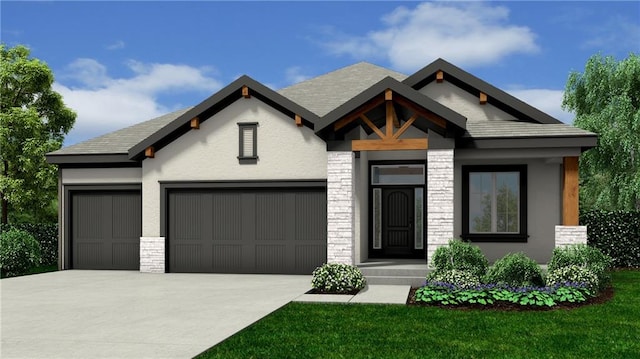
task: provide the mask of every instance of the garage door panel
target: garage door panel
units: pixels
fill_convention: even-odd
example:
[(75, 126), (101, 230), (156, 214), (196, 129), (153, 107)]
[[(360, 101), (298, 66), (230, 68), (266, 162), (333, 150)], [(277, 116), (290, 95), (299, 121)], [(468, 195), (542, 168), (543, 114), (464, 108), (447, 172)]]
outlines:
[(312, 244), (308, 244), (304, 245), (295, 245), (295, 264), (296, 272), (301, 273), (311, 273), (319, 264), (317, 263), (323, 264), (326, 260), (326, 246), (322, 245)]
[(295, 221), (296, 229), (294, 238), (297, 240), (313, 240), (322, 241), (326, 239), (326, 197), (324, 193), (318, 192), (310, 192), (308, 193), (298, 193), (295, 199), (295, 212), (297, 216), (306, 219), (303, 221)]
[(139, 242), (141, 234), (141, 197), (138, 191), (95, 191), (89, 192), (79, 191), (72, 193), (71, 208), (72, 227), (71, 234), (71, 249), (72, 267), (78, 269), (139, 269)]
[[(170, 272), (188, 271), (239, 273), (309, 273), (326, 260), (326, 208), (326, 195), (324, 189), (310, 190), (271, 189), (257, 190), (237, 189), (215, 190), (174, 190), (169, 193), (169, 217), (168, 221)], [(204, 254), (199, 256), (193, 253), (193, 258), (181, 252), (179, 246), (185, 242), (185, 234), (181, 230), (188, 232), (189, 243), (199, 243)], [(297, 243), (303, 246), (312, 245), (312, 249), (300, 249), (301, 258), (297, 258)], [(185, 213), (189, 213), (192, 218), (206, 218), (198, 222), (185, 218)], [(187, 222), (192, 226), (199, 226), (201, 230), (185, 229)], [(202, 230), (210, 227), (210, 231)]]

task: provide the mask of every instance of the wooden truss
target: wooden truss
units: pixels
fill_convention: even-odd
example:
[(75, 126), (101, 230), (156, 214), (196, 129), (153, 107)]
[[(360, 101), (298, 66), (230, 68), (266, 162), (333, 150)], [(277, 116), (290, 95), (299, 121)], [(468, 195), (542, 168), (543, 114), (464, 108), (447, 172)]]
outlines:
[[(399, 96), (393, 96), (393, 92), (388, 88), (383, 97), (379, 96), (360, 107), (349, 115), (341, 119), (334, 124), (334, 131), (338, 130), (358, 119), (359, 119), (377, 135), (380, 139), (364, 140), (352, 140), (352, 151), (359, 151), (402, 150), (428, 150), (428, 138), (422, 138), (400, 139), (400, 138), (416, 120), (419, 116), (424, 118), (442, 128), (446, 128), (446, 121), (440, 117), (430, 112)], [(384, 103), (386, 107), (386, 115), (385, 132), (376, 126), (366, 115), (367, 112)], [(401, 126), (393, 105), (394, 102), (412, 111), (412, 116)]]

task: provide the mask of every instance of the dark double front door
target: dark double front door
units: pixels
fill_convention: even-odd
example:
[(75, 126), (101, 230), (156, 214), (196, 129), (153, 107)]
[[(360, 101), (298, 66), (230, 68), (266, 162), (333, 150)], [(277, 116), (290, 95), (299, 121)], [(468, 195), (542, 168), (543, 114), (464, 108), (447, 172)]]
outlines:
[[(381, 245), (379, 249), (373, 249), (373, 256), (400, 258), (424, 258), (424, 249), (416, 249), (416, 232), (421, 236), (424, 231), (416, 231), (416, 222), (420, 225), (423, 221), (419, 218), (415, 218), (422, 215), (416, 211), (416, 205), (423, 206), (422, 201), (416, 202), (415, 193), (417, 188), (413, 187), (383, 187), (381, 190), (381, 214), (379, 218), (381, 219)], [(419, 237), (419, 241), (423, 240)]]

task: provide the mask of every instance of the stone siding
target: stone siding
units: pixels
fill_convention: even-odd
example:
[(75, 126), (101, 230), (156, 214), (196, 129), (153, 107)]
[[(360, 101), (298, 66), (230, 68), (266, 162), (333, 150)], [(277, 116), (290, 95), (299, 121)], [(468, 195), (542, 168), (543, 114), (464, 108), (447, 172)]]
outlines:
[(587, 244), (587, 226), (569, 226), (555, 225), (555, 246), (557, 247), (570, 245), (575, 244)]
[(140, 237), (140, 272), (151, 273), (165, 273), (165, 237)]
[(328, 152), (327, 175), (327, 263), (341, 263), (355, 265), (355, 253), (354, 198), (354, 153), (350, 152)]
[(427, 261), (430, 262), (433, 255), (437, 248), (448, 244), (448, 241), (454, 237), (454, 149), (434, 149), (427, 151)]

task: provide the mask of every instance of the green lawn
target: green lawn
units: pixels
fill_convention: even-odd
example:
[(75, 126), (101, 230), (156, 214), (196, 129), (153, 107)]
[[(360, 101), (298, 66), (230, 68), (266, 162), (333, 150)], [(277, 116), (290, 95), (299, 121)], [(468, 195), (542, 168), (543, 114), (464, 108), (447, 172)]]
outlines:
[(618, 271), (613, 273), (614, 299), (604, 304), (592, 305), (570, 310), (515, 312), (443, 309), (432, 307), (413, 307), (394, 305), (323, 304), (291, 303), (202, 354), (197, 358), (552, 358), (638, 358), (640, 354), (640, 271)]

